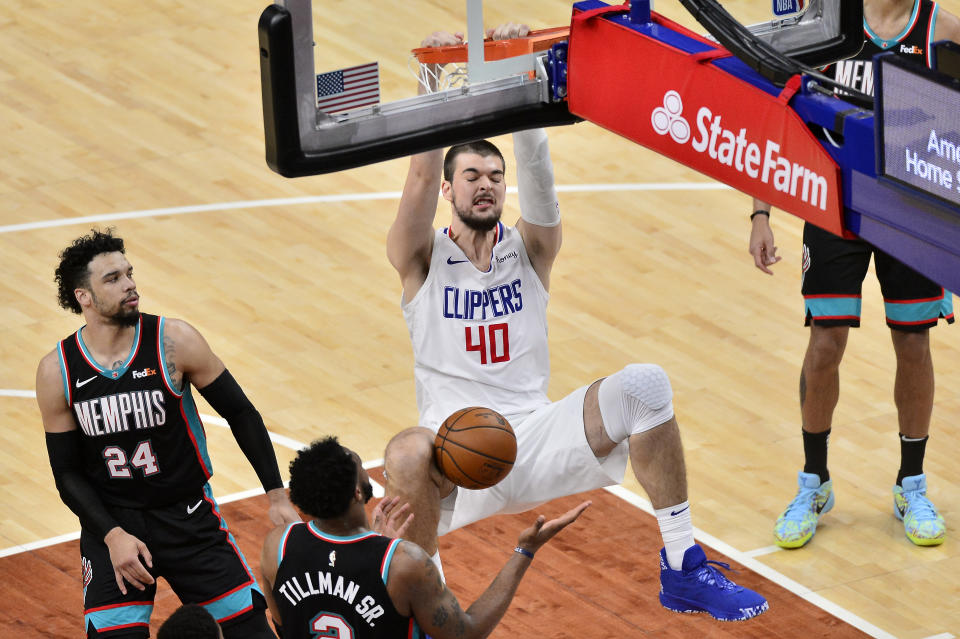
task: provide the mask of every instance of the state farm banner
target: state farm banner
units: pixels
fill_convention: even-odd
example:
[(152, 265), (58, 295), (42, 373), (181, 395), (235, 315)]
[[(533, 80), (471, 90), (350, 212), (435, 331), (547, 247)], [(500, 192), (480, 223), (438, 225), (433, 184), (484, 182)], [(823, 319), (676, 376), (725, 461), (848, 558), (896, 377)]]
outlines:
[[(839, 167), (792, 109), (784, 102), (699, 58), (631, 28), (602, 18), (607, 12), (574, 14), (568, 53), (568, 103), (571, 112), (733, 187), (839, 235), (844, 234)], [(670, 22), (654, 14), (657, 24), (649, 32), (662, 34)]]

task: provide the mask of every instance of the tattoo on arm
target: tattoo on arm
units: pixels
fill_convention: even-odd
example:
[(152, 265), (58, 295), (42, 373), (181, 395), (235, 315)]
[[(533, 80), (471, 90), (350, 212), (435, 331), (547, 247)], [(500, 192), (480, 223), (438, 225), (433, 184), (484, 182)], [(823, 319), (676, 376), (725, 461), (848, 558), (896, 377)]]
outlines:
[(805, 374), (802, 369), (799, 382), (799, 390), (800, 404), (802, 408), (805, 402), (806, 390), (806, 383)]
[(165, 334), (163, 338), (163, 344), (165, 360), (164, 364), (166, 368), (168, 375), (174, 386), (178, 390), (182, 390), (183, 383), (182, 372), (177, 370), (174, 357), (175, 355), (175, 343), (169, 335)]
[(449, 616), (449, 614), (444, 606), (442, 604), (434, 611), (433, 618), (433, 623), (438, 627), (442, 627), (446, 622)]

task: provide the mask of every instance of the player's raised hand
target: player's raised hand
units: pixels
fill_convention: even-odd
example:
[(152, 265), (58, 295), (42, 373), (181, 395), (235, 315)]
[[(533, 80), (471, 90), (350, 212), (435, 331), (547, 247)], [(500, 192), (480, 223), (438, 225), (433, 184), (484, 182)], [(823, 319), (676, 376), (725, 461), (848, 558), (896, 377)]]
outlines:
[(118, 587), (123, 595), (127, 594), (125, 581), (141, 591), (145, 589), (147, 585), (153, 584), (155, 580), (144, 565), (152, 568), (152, 557), (146, 545), (140, 540), (119, 527), (115, 527), (104, 536), (104, 541), (108, 548)]
[(495, 40), (511, 39), (525, 37), (531, 32), (528, 25), (510, 22), (499, 25), (495, 28), (486, 30), (486, 36)]
[(533, 524), (521, 533), (518, 540), (518, 547), (533, 553), (546, 543), (567, 526), (575, 521), (593, 502), (586, 501), (557, 518), (549, 521), (541, 514)]
[(777, 248), (774, 244), (774, 238), (768, 216), (760, 214), (754, 216), (750, 237), (749, 252), (754, 258), (756, 268), (771, 275), (775, 274), (769, 267), (780, 261), (781, 257), (777, 255)]
[(465, 35), (461, 32), (452, 33), (444, 31), (435, 31), (421, 41), (421, 47), (431, 47), (454, 46), (463, 44)]
[(412, 511), (407, 515), (410, 508), (409, 503), (400, 504), (400, 496), (386, 497), (378, 502), (373, 511), (372, 529), (376, 532), (387, 537), (402, 538), (414, 517)]

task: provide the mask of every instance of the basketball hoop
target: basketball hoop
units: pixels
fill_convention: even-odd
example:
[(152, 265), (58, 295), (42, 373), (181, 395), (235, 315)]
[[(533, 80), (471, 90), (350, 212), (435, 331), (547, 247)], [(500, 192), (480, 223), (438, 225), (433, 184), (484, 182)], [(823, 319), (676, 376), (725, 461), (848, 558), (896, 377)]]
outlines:
[[(461, 86), (469, 85), (468, 62), (468, 43), (458, 45), (435, 47), (421, 47), (412, 50), (410, 60), (410, 70), (427, 92), (431, 93)], [(555, 44), (569, 38), (569, 26), (565, 26), (532, 31), (526, 37), (500, 40), (484, 39), (484, 62), (490, 62), (546, 51)]]

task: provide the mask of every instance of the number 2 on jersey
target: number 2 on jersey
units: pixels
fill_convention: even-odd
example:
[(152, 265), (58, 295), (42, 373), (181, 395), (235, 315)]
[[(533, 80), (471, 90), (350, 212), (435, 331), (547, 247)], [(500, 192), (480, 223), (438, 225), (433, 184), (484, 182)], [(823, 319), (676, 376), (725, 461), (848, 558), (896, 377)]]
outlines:
[(139, 443), (130, 459), (128, 467), (126, 452), (118, 446), (109, 446), (104, 449), (102, 454), (106, 462), (110, 478), (132, 478), (132, 472), (129, 466), (139, 469), (146, 476), (152, 475), (159, 472), (159, 467), (149, 439)]
[(510, 357), (509, 350), (508, 323), (497, 323), (486, 326), (480, 325), (475, 327), (465, 326), (465, 334), (466, 350), (480, 352), (480, 365), (509, 361)]
[(332, 613), (323, 612), (313, 619), (310, 625), (314, 638), (349, 639), (354, 639), (354, 632), (352, 627), (348, 624), (344, 618), (339, 615)]

